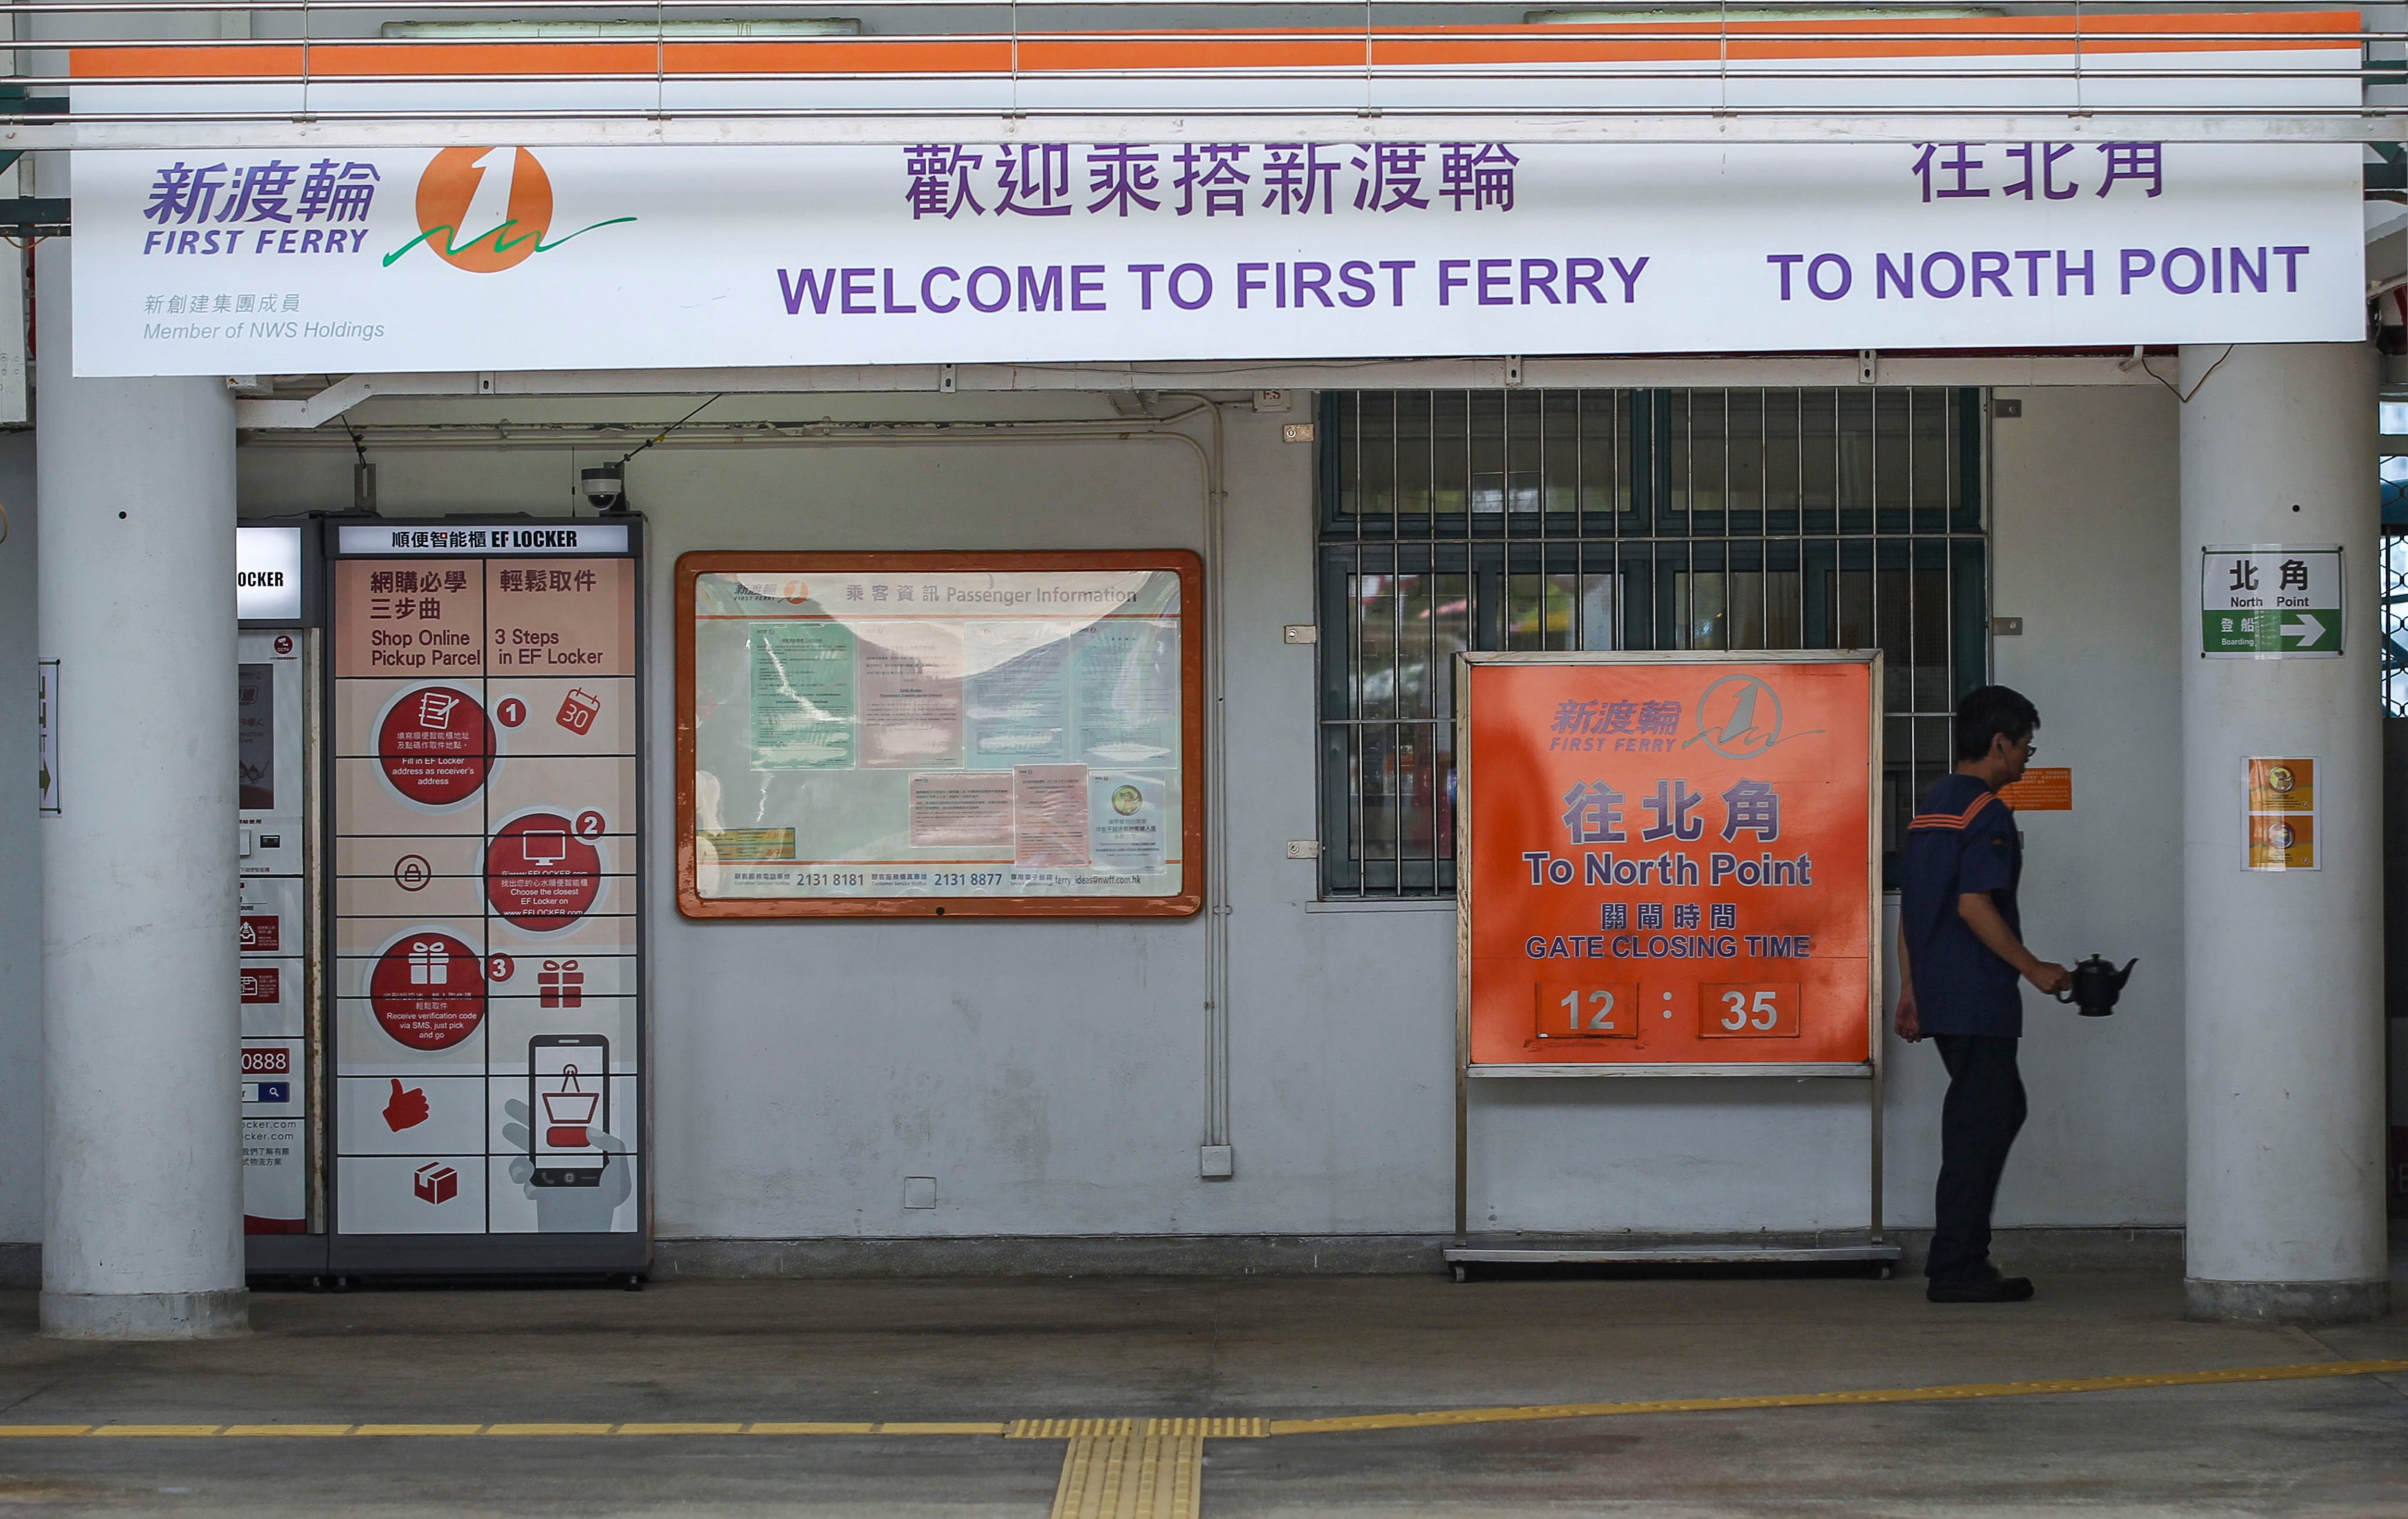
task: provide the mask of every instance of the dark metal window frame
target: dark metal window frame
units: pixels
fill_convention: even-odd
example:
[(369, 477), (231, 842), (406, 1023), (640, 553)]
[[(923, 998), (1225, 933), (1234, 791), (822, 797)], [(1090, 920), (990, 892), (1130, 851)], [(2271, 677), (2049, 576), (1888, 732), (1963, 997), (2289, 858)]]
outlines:
[[(1320, 403), (1316, 581), (1320, 634), (1317, 715), (1322, 897), (1333, 900), (1445, 897), (1453, 893), (1451, 649), (1720, 647), (1717, 638), (1755, 635), (1767, 647), (1888, 646), (1885, 820), (1895, 838), (1917, 795), (1949, 765), (1948, 707), (1988, 676), (1986, 397), (1977, 389), (1821, 389), (1323, 393)], [(1357, 595), (1369, 577), (1419, 577), (1417, 667), (1405, 660), (1407, 597), (1390, 579), (1386, 669), (1368, 674)], [(1934, 408), (1942, 419), (1936, 434), (1945, 463), (1914, 457), (1918, 410)], [(1809, 415), (1829, 421), (1830, 460), (1809, 460)], [(1386, 439), (1388, 461), (1365, 460), (1366, 435)], [(1453, 510), (1398, 510), (1409, 495)], [(1394, 809), (1383, 838), (1371, 814)], [(1404, 412), (1426, 436), (1405, 440)], [(1379, 775), (1376, 801), (1361, 781)]]

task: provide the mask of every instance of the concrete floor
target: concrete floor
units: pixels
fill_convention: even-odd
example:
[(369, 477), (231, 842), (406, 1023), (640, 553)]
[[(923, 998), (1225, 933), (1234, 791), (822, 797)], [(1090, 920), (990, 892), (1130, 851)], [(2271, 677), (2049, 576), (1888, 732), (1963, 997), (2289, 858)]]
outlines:
[[(36, 1339), (31, 1293), (0, 1294), (0, 1425), (585, 1421), (992, 1420), (1050, 1415), (1270, 1415), (1886, 1388), (2408, 1356), (2408, 1318), (2321, 1332), (2182, 1323), (2179, 1281), (2152, 1273), (2046, 1277), (2033, 1304), (1972, 1308), (1927, 1305), (1917, 1282), (1855, 1279), (1451, 1282), (1421, 1278), (689, 1283), (645, 1291), (481, 1290), (258, 1295), (250, 1339), (208, 1344), (98, 1346)], [(2408, 1376), (2359, 1377), (1961, 1401), (1670, 1414), (1211, 1441), (1202, 1479), (1206, 1515), (2253, 1513), (2408, 1515)], [(580, 1438), (0, 1439), (0, 1513), (326, 1514), (729, 1514), (1043, 1516), (1053, 1500), (1063, 1444), (978, 1437), (615, 1435)]]

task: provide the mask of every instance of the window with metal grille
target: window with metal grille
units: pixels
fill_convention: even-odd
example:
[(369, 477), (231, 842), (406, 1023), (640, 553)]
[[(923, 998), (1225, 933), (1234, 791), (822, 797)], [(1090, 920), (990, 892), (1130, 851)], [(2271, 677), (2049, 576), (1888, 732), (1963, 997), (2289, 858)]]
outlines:
[(1987, 597), (1979, 390), (1870, 388), (1837, 390), (1635, 390), (1325, 393), (1322, 398), (1319, 573), (1322, 894), (1330, 898), (1442, 896), (1455, 889), (1452, 657), (1457, 651), (1881, 648), (1885, 655), (1885, 824), (1890, 866), (1918, 795), (1949, 767), (1953, 701), (1986, 678)]

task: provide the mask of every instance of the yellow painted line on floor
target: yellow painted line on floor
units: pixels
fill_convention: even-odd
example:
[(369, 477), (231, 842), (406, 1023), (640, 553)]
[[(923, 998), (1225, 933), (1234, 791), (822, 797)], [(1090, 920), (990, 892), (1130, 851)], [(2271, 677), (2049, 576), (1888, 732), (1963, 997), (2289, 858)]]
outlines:
[(1296, 1419), (1248, 1417), (1056, 1417), (998, 1421), (791, 1421), (646, 1423), (458, 1423), (166, 1425), (0, 1424), (0, 1439), (368, 1437), (798, 1436), (1002, 1437), (1090, 1441), (1089, 1462), (1113, 1459), (1104, 1446), (1118, 1440), (1130, 1448), (1155, 1442), (1394, 1430), (1635, 1415), (1927, 1402), (2408, 1374), (2408, 1358), (2250, 1367), (2192, 1371), (1831, 1392), (1473, 1408)]
[(1270, 1421), (1273, 1436), (1355, 1432), (1664, 1413), (1924, 1402), (2332, 1378), (2408, 1372), (2408, 1359), (2227, 1369), (2199, 1371), (1822, 1393), (1461, 1409), (1427, 1412)]

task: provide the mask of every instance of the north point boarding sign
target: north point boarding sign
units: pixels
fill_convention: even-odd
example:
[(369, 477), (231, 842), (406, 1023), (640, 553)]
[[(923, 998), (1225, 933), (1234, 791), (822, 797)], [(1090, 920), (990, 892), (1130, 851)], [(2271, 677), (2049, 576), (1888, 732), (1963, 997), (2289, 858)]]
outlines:
[(1878, 653), (1472, 654), (1458, 663), (1458, 752), (1462, 756), (1461, 989), (1467, 1065), (1626, 1071), (1864, 1065), (1871, 1060), (1878, 915)]

